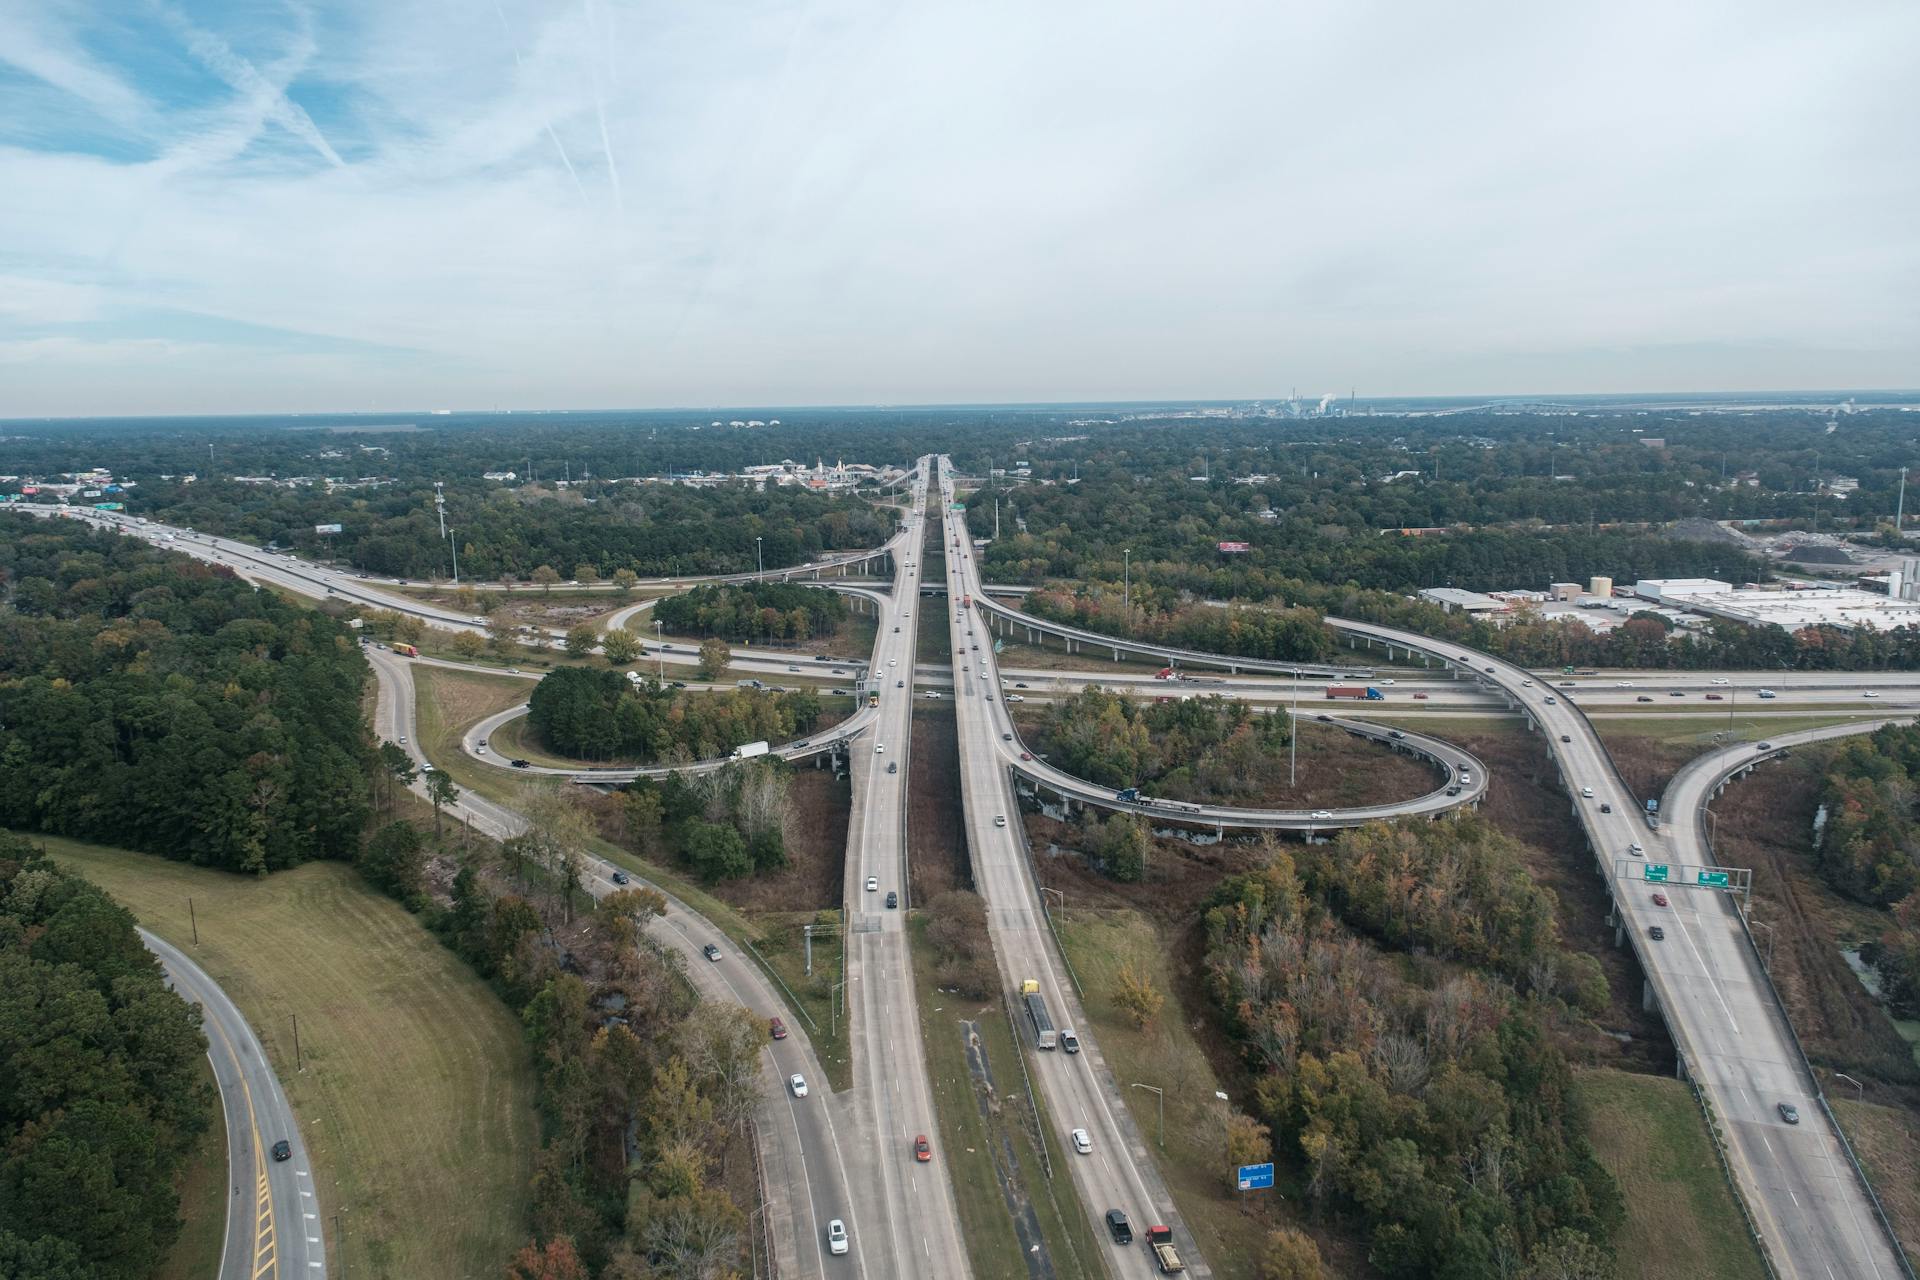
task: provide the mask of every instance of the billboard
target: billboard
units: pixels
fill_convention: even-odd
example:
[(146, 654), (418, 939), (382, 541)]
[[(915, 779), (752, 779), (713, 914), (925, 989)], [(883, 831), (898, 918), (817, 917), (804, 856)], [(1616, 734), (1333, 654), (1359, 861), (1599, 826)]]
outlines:
[(1217, 550), (1223, 554), (1244, 554), (1250, 551), (1250, 543), (1242, 541), (1221, 541), (1217, 543)]
[(339, 523), (329, 523), (327, 524), (316, 524), (314, 527), (315, 533), (321, 535), (338, 534), (342, 532), (342, 525)]
[(119, 511), (124, 510), (124, 504), (119, 502), (101, 502), (92, 504), (94, 509), (105, 511)]
[(1241, 1191), (1270, 1188), (1274, 1187), (1274, 1163), (1269, 1162), (1260, 1164), (1239, 1166), (1236, 1175), (1237, 1189)]

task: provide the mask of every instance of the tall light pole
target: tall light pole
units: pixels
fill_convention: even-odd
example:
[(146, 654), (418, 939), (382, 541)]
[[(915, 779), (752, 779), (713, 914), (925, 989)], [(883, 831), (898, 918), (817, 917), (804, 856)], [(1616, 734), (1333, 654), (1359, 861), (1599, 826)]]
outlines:
[(1129, 634), (1131, 633), (1130, 586), (1130, 548), (1125, 548), (1123, 552), (1123, 611), (1125, 615)]
[(1161, 1088), (1154, 1086), (1135, 1082), (1130, 1087), (1153, 1092), (1158, 1100), (1158, 1134), (1157, 1141), (1160, 1148), (1164, 1151), (1164, 1095)]
[(764, 565), (762, 555), (762, 537), (757, 535), (755, 539), (756, 547), (756, 555), (757, 573), (764, 574)]
[(453, 577), (453, 584), (457, 587), (459, 582), (457, 537), (450, 537), (448, 541), (452, 551)]
[(664, 652), (662, 640), (662, 632), (663, 624), (657, 617), (653, 622), (656, 632), (656, 651), (658, 676), (659, 682), (664, 683)]

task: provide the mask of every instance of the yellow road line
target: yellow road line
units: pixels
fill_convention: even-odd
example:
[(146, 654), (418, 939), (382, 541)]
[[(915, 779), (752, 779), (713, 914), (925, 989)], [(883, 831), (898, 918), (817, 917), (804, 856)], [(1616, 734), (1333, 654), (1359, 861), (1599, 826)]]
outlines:
[[(256, 1185), (254, 1263), (253, 1280), (259, 1280), (263, 1275), (278, 1278), (277, 1234), (266, 1161), (251, 1091), (236, 1050), (217, 1020), (211, 1020), (211, 1026), (233, 1064), (245, 1099), (257, 1178)], [(187, 987), (204, 1010), (207, 1004), (205, 997), (179, 974), (173, 974), (175, 988)]]

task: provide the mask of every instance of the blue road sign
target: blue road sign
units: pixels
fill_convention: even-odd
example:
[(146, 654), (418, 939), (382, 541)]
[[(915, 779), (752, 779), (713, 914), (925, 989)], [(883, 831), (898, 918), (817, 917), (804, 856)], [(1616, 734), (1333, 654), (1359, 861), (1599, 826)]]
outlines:
[(1274, 1163), (1268, 1163), (1240, 1166), (1237, 1173), (1237, 1184), (1240, 1191), (1270, 1188), (1274, 1186)]

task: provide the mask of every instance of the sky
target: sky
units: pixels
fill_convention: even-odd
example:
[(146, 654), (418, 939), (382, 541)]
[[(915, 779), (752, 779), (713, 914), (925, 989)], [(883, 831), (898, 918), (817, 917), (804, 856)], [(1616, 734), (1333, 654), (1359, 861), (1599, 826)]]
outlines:
[(1611, 0), (1603, 5), (1275, 0), (1247, 4), (810, 2), (628, 3), (618, 0), (0, 0), (0, 415), (920, 403), (1302, 396), (1920, 387), (1920, 7), (1909, 0)]

